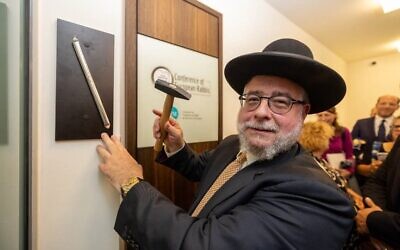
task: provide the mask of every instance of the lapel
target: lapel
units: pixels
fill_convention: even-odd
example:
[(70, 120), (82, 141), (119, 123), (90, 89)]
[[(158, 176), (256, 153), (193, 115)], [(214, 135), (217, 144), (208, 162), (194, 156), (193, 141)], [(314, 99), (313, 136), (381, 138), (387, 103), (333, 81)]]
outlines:
[[(297, 153), (299, 149), (298, 143), (289, 150), (289, 151), (279, 155), (273, 159), (269, 161), (267, 160), (263, 161), (255, 162), (243, 169), (236, 174), (219, 189), (204, 207), (202, 211), (200, 212), (199, 217), (206, 217), (212, 210), (215, 207), (236, 193), (243, 188), (251, 184), (251, 183), (256, 177), (264, 174), (267, 168), (269, 168), (274, 165), (281, 164), (286, 161), (294, 157)], [(198, 197), (196, 200), (195, 204), (192, 208), (194, 209), (197, 205), (200, 200), (216, 178), (219, 176), (216, 174), (212, 182), (207, 184), (207, 186)], [(234, 159), (229, 159), (231, 160), (219, 170), (219, 174), (230, 162)], [(235, 158), (235, 154), (233, 158)]]
[(189, 208), (189, 213), (192, 213), (201, 199), (205, 194), (220, 174), (225, 168), (227, 166), (235, 159), (239, 151), (239, 146), (230, 146), (223, 155), (221, 155), (220, 159), (217, 159), (214, 164), (211, 165), (210, 168), (207, 173), (203, 180), (201, 180), (201, 181), (198, 188), (198, 193), (195, 200), (191, 206), (190, 210)]
[(367, 124), (368, 128), (367, 126), (368, 131), (370, 131), (372, 139), (373, 138), (375, 138), (377, 136), (375, 130), (375, 117), (374, 117), (372, 118), (371, 118)]

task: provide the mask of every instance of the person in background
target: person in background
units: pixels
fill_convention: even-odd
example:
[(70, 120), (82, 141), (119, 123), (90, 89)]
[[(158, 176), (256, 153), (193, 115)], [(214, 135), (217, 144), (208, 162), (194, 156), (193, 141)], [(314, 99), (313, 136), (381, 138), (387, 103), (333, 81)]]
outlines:
[(388, 140), (388, 137), (393, 118), (393, 113), (399, 108), (399, 98), (391, 95), (385, 95), (378, 98), (376, 105), (376, 116), (358, 120), (355, 124), (351, 133), (352, 138), (363, 142), (359, 151), (356, 152), (356, 174), (360, 187), (364, 184), (366, 180), (377, 168), (382, 162), (376, 159), (373, 159), (373, 152), (379, 151), (382, 143)]
[(371, 174), (372, 174), (377, 171), (377, 170), (381, 165), (384, 160), (393, 147), (394, 144), (396, 140), (400, 134), (400, 116), (394, 118), (391, 127), (390, 125), (390, 130), (387, 141), (383, 142), (382, 145), (383, 152), (378, 152), (377, 154), (377, 158), (376, 160), (372, 160), (373, 164), (372, 162), (370, 170)]
[(398, 116), (394, 118), (392, 124), (390, 128), (390, 133), (389, 140), (388, 142), (384, 142), (382, 146), (384, 151), (384, 152), (389, 153), (392, 148), (394, 144), (400, 134), (400, 116)]
[(400, 169), (399, 165), (400, 161), (400, 138), (397, 138), (395, 143), (382, 165), (367, 181), (362, 190), (365, 197), (365, 208), (358, 211), (356, 218), (357, 228), (359, 233), (367, 235), (371, 237), (371, 244), (375, 246), (375, 249), (400, 249)]
[[(227, 136), (215, 149), (198, 154), (191, 149), (184, 139), (182, 129), (177, 122), (171, 120), (165, 124), (167, 135), (164, 148), (157, 156), (156, 160), (180, 173), (191, 181), (199, 181), (198, 191), (192, 206), (188, 212), (176, 206), (143, 178), (143, 169), (129, 154), (116, 136), (102, 135), (103, 144), (96, 147), (101, 160), (99, 168), (123, 197), (114, 228), (124, 240), (137, 249), (195, 250), (210, 249), (224, 250), (239, 249), (243, 250), (272, 249), (341, 249), (351, 231), (355, 212), (351, 202), (314, 160), (297, 142), (306, 115), (323, 111), (337, 104), (344, 96), (346, 89), (344, 81), (335, 71), (313, 59), (312, 52), (305, 44), (293, 39), (280, 39), (268, 45), (263, 51), (244, 55), (232, 59), (225, 67), (225, 78), (238, 95), (241, 105), (237, 120), (238, 135)], [(154, 138), (160, 138), (159, 119), (155, 119), (153, 130)]]
[(373, 107), (370, 112), (370, 117), (374, 117), (376, 115), (377, 111), (376, 107)]
[(329, 173), (332, 178), (344, 192), (346, 192), (353, 201), (357, 208), (364, 208), (363, 198), (355, 191), (350, 188), (348, 184), (347, 179), (341, 175), (339, 169), (332, 168), (329, 164), (323, 157), (324, 153), (325, 153), (329, 146), (330, 140), (335, 134), (334, 129), (330, 125), (325, 122), (321, 121), (317, 121), (313, 122), (306, 122), (303, 126), (303, 128), (299, 138), (299, 142), (306, 150), (310, 152), (325, 170)]
[(337, 112), (335, 107), (333, 107), (317, 114), (319, 121), (323, 121), (329, 124), (334, 130), (334, 135), (330, 138), (329, 143), (329, 147), (324, 153), (322, 157), (327, 161), (327, 154), (336, 153), (343, 153), (346, 160), (342, 162), (339, 170), (342, 176), (348, 179), (351, 177), (355, 170), (353, 152), (353, 147), (351, 135), (349, 130), (343, 126), (339, 125)]

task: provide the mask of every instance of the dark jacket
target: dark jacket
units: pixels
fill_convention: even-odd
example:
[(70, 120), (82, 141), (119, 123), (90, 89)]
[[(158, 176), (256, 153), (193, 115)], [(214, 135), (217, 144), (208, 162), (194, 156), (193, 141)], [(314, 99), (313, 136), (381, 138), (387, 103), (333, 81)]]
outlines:
[(381, 167), (377, 170), (375, 174), (371, 176), (363, 188), (364, 195), (369, 197), (378, 205), (385, 211), (379, 212), (374, 212), (369, 215), (367, 219), (367, 225), (371, 235), (392, 245), (398, 249), (400, 248), (400, 138), (398, 138), (394, 146)]
[[(372, 146), (373, 142), (378, 140), (375, 131), (374, 125), (375, 121), (375, 117), (369, 117), (371, 118), (366, 118), (358, 120), (354, 126), (352, 131), (351, 134), (353, 139), (361, 139), (366, 141), (366, 144), (361, 147), (361, 153), (363, 153), (363, 156), (361, 160), (360, 158), (360, 163), (363, 163), (368, 164), (371, 162), (372, 154)], [(390, 135), (388, 135), (385, 139), (385, 141), (389, 141), (390, 139)]]
[[(356, 164), (370, 164), (372, 159), (372, 148), (373, 142), (378, 140), (375, 131), (374, 127), (375, 117), (370, 117), (372, 118), (367, 118), (358, 120), (354, 126), (351, 134), (353, 139), (363, 139), (366, 143), (362, 145), (360, 149), (355, 149), (354, 154), (356, 158)], [(357, 174), (356, 170), (356, 177), (361, 188), (365, 183), (368, 178), (364, 176)]]
[(296, 144), (287, 152), (280, 155), (269, 161), (259, 161), (248, 166), (231, 178), (209, 201), (197, 218), (189, 216), (203, 195), (221, 172), (235, 157), (239, 150), (239, 142), (237, 136), (231, 136), (221, 142), (217, 148), (197, 156), (188, 146), (169, 159), (162, 151), (157, 160), (181, 173), (189, 179), (200, 182), (197, 196), (189, 213), (173, 204), (148, 183), (143, 181), (133, 187), (121, 204), (115, 225), (115, 229), (123, 239), (136, 242), (143, 249), (211, 249), (222, 250), (241, 249), (245, 250), (268, 249), (341, 249), (351, 229), (355, 213), (351, 202), (346, 196), (320, 167), (315, 163), (314, 159)]
[(358, 159), (358, 163), (362, 163), (369, 164), (371, 161), (371, 157), (372, 147), (373, 141), (375, 141), (377, 137), (375, 133), (374, 124), (374, 117), (370, 117), (372, 118), (367, 118), (358, 120), (354, 126), (352, 131), (351, 134), (353, 139), (361, 139), (365, 141), (367, 143), (364, 145), (362, 145), (360, 152), (356, 152), (357, 155), (362, 153), (363, 157), (360, 159)]

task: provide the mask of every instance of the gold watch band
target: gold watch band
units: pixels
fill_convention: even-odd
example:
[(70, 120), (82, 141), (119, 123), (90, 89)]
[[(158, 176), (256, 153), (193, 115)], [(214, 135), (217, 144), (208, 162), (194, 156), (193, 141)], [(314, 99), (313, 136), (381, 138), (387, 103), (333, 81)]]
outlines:
[(137, 177), (134, 176), (134, 177), (129, 178), (127, 182), (122, 185), (121, 186), (121, 194), (123, 198), (126, 197), (127, 194), (132, 187), (141, 181), (141, 179)]

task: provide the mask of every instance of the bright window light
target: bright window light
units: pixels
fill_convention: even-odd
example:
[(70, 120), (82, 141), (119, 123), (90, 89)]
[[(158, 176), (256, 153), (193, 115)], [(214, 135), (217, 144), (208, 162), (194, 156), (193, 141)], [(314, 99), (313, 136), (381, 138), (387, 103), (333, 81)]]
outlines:
[(382, 7), (384, 13), (388, 13), (398, 9), (400, 8), (400, 0), (376, 0)]

